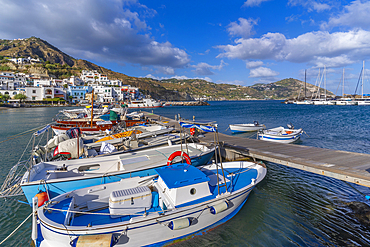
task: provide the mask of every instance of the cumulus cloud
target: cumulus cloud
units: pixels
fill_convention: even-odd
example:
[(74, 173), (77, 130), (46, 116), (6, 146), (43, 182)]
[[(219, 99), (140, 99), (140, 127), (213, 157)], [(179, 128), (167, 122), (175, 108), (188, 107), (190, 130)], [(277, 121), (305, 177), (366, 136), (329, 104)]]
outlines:
[(252, 18), (247, 19), (243, 18), (239, 18), (239, 24), (236, 22), (234, 22), (230, 23), (227, 30), (231, 36), (237, 36), (245, 38), (249, 38), (253, 33), (252, 30), (253, 26), (257, 24), (257, 20), (251, 19)]
[(347, 26), (353, 28), (361, 28), (369, 31), (370, 23), (370, 19), (368, 16), (370, 12), (370, 1), (362, 2), (357, 0), (344, 7), (344, 10), (339, 14), (330, 18), (328, 22), (323, 23), (321, 26), (322, 29), (326, 29), (338, 26)]
[(269, 68), (263, 67), (260, 67), (250, 70), (250, 75), (248, 76), (252, 78), (269, 77), (274, 77), (279, 75), (279, 72), (274, 71)]
[(264, 64), (263, 63), (262, 61), (250, 61), (246, 62), (246, 68), (250, 69), (260, 67)]
[(348, 56), (344, 54), (341, 55), (336, 57), (316, 57), (315, 66), (318, 67), (325, 67), (323, 66), (330, 67), (345, 67), (346, 65), (355, 63), (356, 62), (348, 58)]
[(211, 75), (215, 74), (210, 70), (221, 70), (226, 64), (222, 59), (220, 65), (210, 65), (206, 63), (202, 62), (197, 64), (198, 65), (191, 65), (189, 66), (196, 69), (192, 71), (194, 72), (198, 75)]
[(246, 0), (248, 1), (244, 2), (243, 7), (251, 7), (260, 6), (262, 2), (268, 1), (270, 0)]
[(159, 67), (156, 72), (156, 73), (160, 73), (168, 75), (173, 75), (175, 74), (175, 70), (173, 68), (169, 67)]
[[(225, 57), (232, 59), (239, 59), (243, 60), (256, 59), (269, 59), (277, 61), (287, 61), (297, 63), (301, 63), (306, 62), (315, 64), (323, 60), (323, 58), (343, 61), (337, 64), (345, 65), (344, 61), (350, 64), (354, 61), (360, 60), (365, 56), (370, 56), (370, 32), (360, 29), (346, 32), (340, 32), (330, 33), (325, 31), (311, 32), (303, 34), (295, 38), (287, 39), (282, 33), (267, 33), (260, 38), (238, 39), (235, 41), (236, 45), (221, 45), (217, 47), (223, 52), (216, 57), (220, 58)], [(345, 58), (342, 54), (346, 54)]]
[(114, 61), (147, 65), (167, 66), (174, 68), (185, 67), (190, 61), (189, 55), (183, 50), (175, 47), (169, 42), (158, 43), (150, 34), (151, 27), (147, 25), (146, 19), (154, 16), (156, 11), (150, 9), (134, 0), (92, 0), (88, 1), (60, 0), (53, 1), (45, 0), (30, 0), (26, 1), (16, 0), (11, 1), (0, 0), (0, 20), (1, 26), (0, 37), (10, 39), (34, 36), (44, 39), (69, 54), (77, 58), (91, 59), (109, 62)]
[(209, 82), (212, 82), (212, 79), (208, 77), (201, 78), (197, 77), (193, 78), (190, 78), (186, 76), (176, 76), (178, 75), (171, 77), (161, 77), (155, 76), (151, 74), (149, 74), (144, 77), (145, 78), (149, 78), (157, 80), (174, 79), (182, 80), (191, 79), (196, 79), (205, 80)]
[(298, 5), (302, 6), (306, 8), (308, 12), (312, 12), (314, 11), (318, 12), (322, 12), (330, 10), (333, 8), (332, 3), (330, 0), (325, 3), (323, 2), (325, 1), (320, 1), (320, 2), (312, 0), (289, 0), (288, 3), (289, 5), (294, 6), (298, 6)]

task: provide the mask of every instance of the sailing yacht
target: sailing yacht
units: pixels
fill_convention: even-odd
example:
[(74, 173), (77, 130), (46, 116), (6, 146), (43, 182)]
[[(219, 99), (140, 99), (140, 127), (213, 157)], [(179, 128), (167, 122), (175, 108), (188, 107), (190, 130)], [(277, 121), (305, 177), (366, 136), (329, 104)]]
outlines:
[(362, 86), (361, 98), (356, 100), (357, 104), (360, 105), (370, 105), (370, 98), (366, 98), (362, 97), (364, 96), (363, 87), (364, 89), (364, 74), (365, 68), (364, 70), (365, 61), (363, 61), (362, 76), (362, 83), (361, 88)]
[(343, 80), (342, 93), (343, 97), (337, 100), (336, 101), (336, 105), (355, 105), (358, 103), (355, 101), (351, 99), (353, 98), (348, 98), (344, 97), (344, 73), (345, 69), (343, 67)]
[[(316, 105), (335, 105), (336, 102), (333, 100), (329, 100), (327, 99), (326, 80), (326, 66), (324, 66), (324, 70), (319, 83), (317, 97), (314, 99), (312, 99), (313, 104)], [(323, 77), (324, 79), (324, 89), (325, 95), (323, 99), (319, 96), (321, 96), (320, 92), (320, 88)], [(320, 78), (320, 69), (319, 72), (318, 78)]]

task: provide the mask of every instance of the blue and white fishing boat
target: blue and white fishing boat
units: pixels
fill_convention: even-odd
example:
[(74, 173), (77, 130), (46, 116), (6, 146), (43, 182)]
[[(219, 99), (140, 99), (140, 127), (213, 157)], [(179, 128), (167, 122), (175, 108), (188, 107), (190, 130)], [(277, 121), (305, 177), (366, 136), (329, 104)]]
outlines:
[[(189, 155), (189, 161), (195, 166), (207, 164), (214, 154), (215, 148), (199, 144), (191, 143), (186, 145), (182, 144), (172, 145), (132, 152), (124, 153), (117, 153), (113, 155), (107, 155), (91, 158), (56, 161), (44, 161), (34, 165), (26, 171), (20, 181), (20, 185), (29, 203), (31, 203), (33, 197), (41, 191), (47, 192), (49, 198), (77, 189), (119, 181), (121, 179), (136, 176), (146, 176), (156, 174), (154, 169), (166, 165), (172, 153), (185, 152)], [(183, 157), (174, 157), (173, 162), (180, 162)]]
[(239, 161), (207, 165), (198, 168), (183, 163), (156, 169), (156, 175), (147, 177), (134, 177), (121, 180), (115, 183), (105, 184), (77, 190), (57, 196), (41, 208), (37, 209), (37, 198), (34, 199), (34, 212), (32, 237), (36, 246), (45, 247), (98, 246), (160, 246), (173, 243), (207, 231), (231, 219), (243, 206), (252, 190), (265, 177), (267, 169), (264, 165), (251, 162)]
[(298, 141), (303, 132), (302, 128), (298, 129), (294, 129), (294, 126), (290, 125), (288, 125), (288, 129), (283, 127), (279, 127), (265, 130), (261, 130), (258, 134), (257, 137), (259, 140), (263, 140), (267, 141), (285, 143), (292, 143)]

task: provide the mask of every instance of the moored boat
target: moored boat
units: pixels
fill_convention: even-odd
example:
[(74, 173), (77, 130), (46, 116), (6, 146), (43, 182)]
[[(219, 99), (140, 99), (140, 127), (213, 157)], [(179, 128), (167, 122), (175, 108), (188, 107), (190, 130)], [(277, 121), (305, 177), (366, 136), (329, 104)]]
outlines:
[[(204, 145), (191, 143), (186, 146), (180, 144), (126, 153), (120, 152), (114, 154), (85, 159), (63, 160), (59, 161), (41, 162), (26, 171), (21, 180), (20, 185), (29, 203), (31, 203), (32, 199), (40, 190), (47, 191), (51, 198), (61, 194), (72, 190), (100, 184), (115, 182), (123, 178), (134, 176), (145, 176), (154, 174), (154, 169), (166, 165), (168, 159), (172, 153), (177, 152), (186, 151), (193, 165), (197, 166), (207, 164), (214, 154), (216, 148), (209, 148)], [(179, 157), (173, 157), (174, 161), (179, 162)]]
[(229, 126), (230, 130), (234, 133), (243, 132), (257, 131), (266, 128), (264, 124), (260, 124), (256, 121), (255, 120), (253, 124), (230, 124)]
[[(38, 210), (34, 217), (32, 237), (38, 247), (57, 247), (78, 246), (83, 243), (90, 242), (89, 246), (95, 246), (103, 240), (107, 246), (160, 246), (177, 242), (190, 237), (201, 231), (209, 230), (231, 219), (243, 206), (252, 190), (265, 176), (267, 171), (264, 165), (248, 162), (238, 161), (203, 166), (198, 169), (186, 164), (182, 164), (156, 169), (156, 176), (127, 178), (118, 182), (76, 190), (60, 195)], [(36, 231), (39, 226), (41, 231)], [(37, 227), (37, 219), (40, 223)]]
[(127, 104), (128, 108), (152, 108), (163, 107), (163, 104), (152, 99), (148, 98), (149, 99), (134, 100)]
[(298, 129), (294, 129), (294, 127), (289, 127), (289, 124), (288, 126), (289, 128), (287, 129), (283, 127), (279, 127), (265, 130), (261, 130), (258, 134), (258, 139), (267, 141), (285, 143), (292, 143), (298, 141), (303, 132), (302, 128)]

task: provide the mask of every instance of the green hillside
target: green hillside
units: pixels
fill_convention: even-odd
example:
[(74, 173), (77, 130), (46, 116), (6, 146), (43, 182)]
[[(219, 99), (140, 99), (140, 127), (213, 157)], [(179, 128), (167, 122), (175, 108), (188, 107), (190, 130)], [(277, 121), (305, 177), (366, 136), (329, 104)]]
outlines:
[[(303, 82), (292, 78), (268, 84), (256, 84), (250, 87), (228, 84), (218, 84), (198, 79), (189, 79), (185, 80), (173, 79), (168, 79), (160, 81), (148, 78), (139, 78), (133, 77), (104, 68), (85, 60), (76, 59), (61, 51), (47, 42), (39, 38), (31, 37), (31, 38), (19, 40), (0, 40), (0, 71), (8, 71), (28, 73), (32, 74), (49, 76), (62, 79), (67, 78), (73, 75), (80, 76), (82, 70), (96, 70), (100, 73), (107, 75), (109, 79), (118, 79), (127, 84), (140, 88), (143, 94), (151, 95), (154, 98), (168, 101), (185, 100), (192, 100), (198, 98), (206, 98), (209, 100), (235, 100), (258, 99), (284, 99), (297, 97), (300, 91), (302, 91)], [(27, 65), (18, 65), (5, 59), (5, 57), (17, 58), (22, 57), (30, 57), (41, 60), (41, 64)], [(317, 90), (313, 85), (309, 84), (312, 92)], [(327, 91), (329, 95), (333, 93)]]

